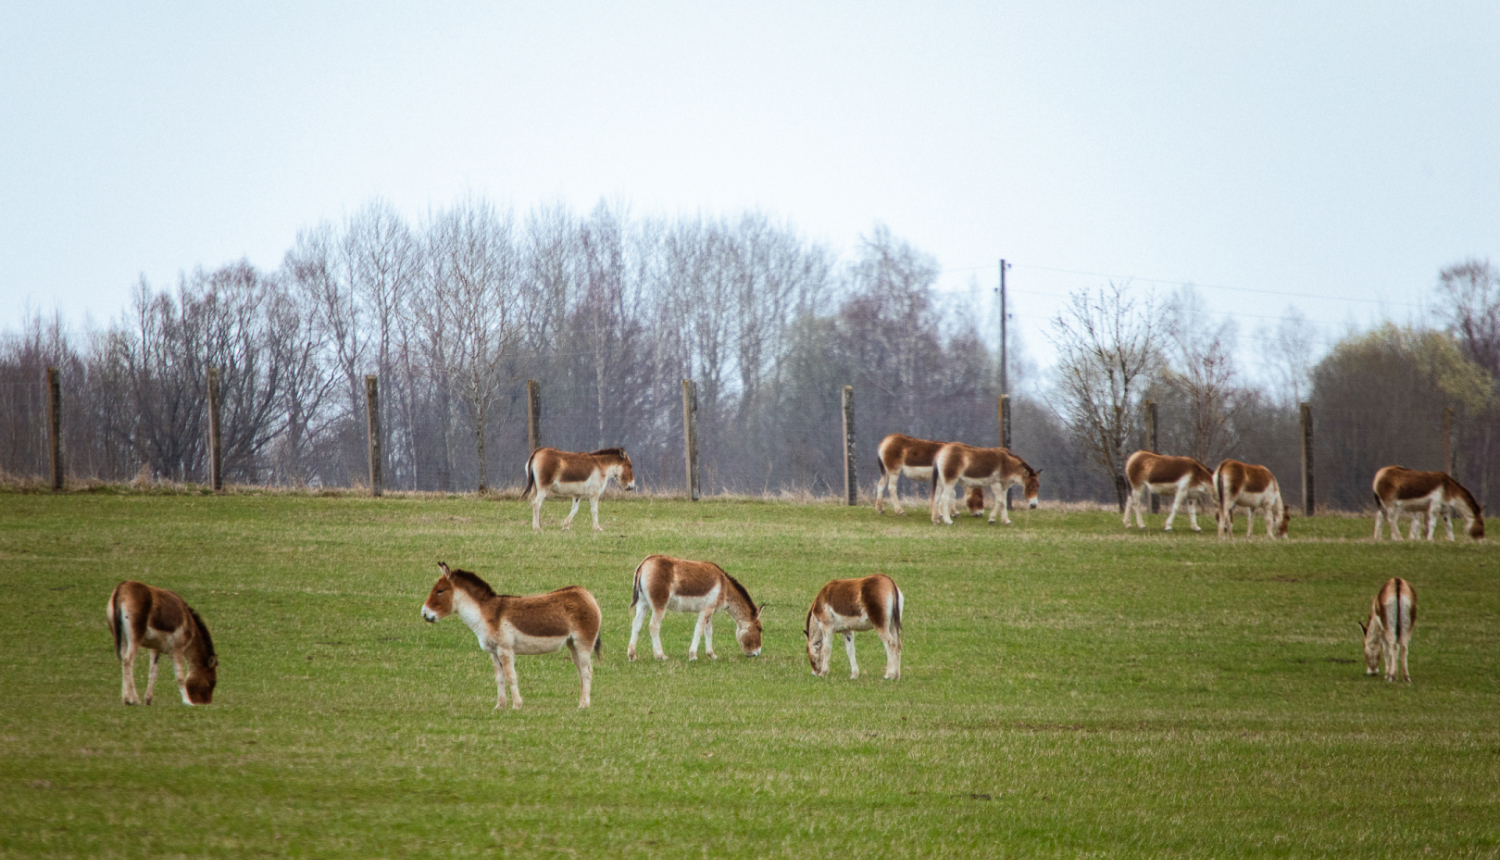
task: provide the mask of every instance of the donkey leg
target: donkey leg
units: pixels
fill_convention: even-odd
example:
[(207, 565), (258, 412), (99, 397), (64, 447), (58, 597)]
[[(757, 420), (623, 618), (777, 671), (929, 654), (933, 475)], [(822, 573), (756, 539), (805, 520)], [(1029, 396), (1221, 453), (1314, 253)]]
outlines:
[[(1445, 508), (1443, 511), (1443, 519), (1448, 541), (1455, 541), (1452, 525), (1452, 518), (1451, 511)], [(1428, 539), (1431, 540), (1431, 532)]]
[(627, 651), (628, 660), (634, 662), (637, 658), (637, 645), (639, 633), (649, 609), (649, 599), (641, 599), (636, 605), (636, 610), (632, 625)]
[(505, 699), (505, 668), (504, 663), (499, 662), (499, 651), (490, 651), (488, 659), (495, 661), (495, 710), (499, 710), (509, 703)]
[(562, 529), (567, 530), (571, 528), (572, 522), (579, 509), (583, 497), (574, 496), (571, 509), (567, 517), (563, 520)]
[[(1172, 524), (1178, 512), (1183, 495), (1180, 491), (1173, 495), (1173, 502), (1168, 515), (1165, 525), (1164, 530), (1168, 531), (1172, 531)], [(1139, 516), (1139, 506), (1137, 510)]]
[(514, 653), (509, 650), (500, 652), (499, 661), (509, 687), (512, 709), (519, 709), (522, 705), (522, 698), (519, 691), (517, 674), (514, 663)]
[(590, 496), (590, 506), (592, 517), (594, 531), (603, 531), (599, 521), (599, 495)]
[(1411, 679), (1407, 664), (1407, 660), (1409, 649), (1409, 643), (1399, 643), (1400, 669), (1401, 667), (1402, 680), (1406, 683), (1410, 683)]
[[(1187, 503), (1191, 530), (1195, 532), (1201, 532), (1202, 530), (1196, 521), (1197, 503), (1196, 499), (1189, 499)], [(1253, 524), (1253, 511), (1252, 513), (1252, 526)]]
[(186, 687), (186, 673), (182, 654), (178, 653), (172, 655), (173, 663), (174, 677), (181, 697), (184, 704), (191, 706), (193, 703), (188, 695)]
[(881, 629), (878, 633), (886, 649), (887, 663), (884, 679), (889, 680), (898, 680), (900, 676), (902, 648), (899, 635), (893, 631)]
[(569, 646), (572, 657), (579, 674), (581, 688), (579, 709), (587, 709), (591, 703), (591, 685), (593, 674), (590, 646), (580, 643), (575, 639), (569, 639)]
[(133, 637), (127, 640), (124, 652), (121, 656), (122, 676), (122, 700), (125, 705), (135, 705), (140, 704), (140, 698), (137, 692), (134, 676), (134, 665), (139, 647)]
[(665, 613), (665, 607), (658, 609), (653, 606), (649, 630), (651, 638), (654, 658), (663, 661), (667, 659), (661, 643), (660, 630)]
[(161, 652), (153, 650), (149, 655), (148, 682), (145, 694), (142, 700), (144, 704), (149, 705), (153, 703), (154, 699), (154, 687), (157, 681)]
[(854, 637), (852, 632), (845, 632), (844, 636), (846, 648), (851, 670), (850, 679), (856, 679), (860, 676), (856, 658)]
[[(697, 660), (697, 654), (700, 637), (702, 637), (707, 625), (708, 613), (700, 612), (695, 620), (695, 624), (690, 644), (688, 659), (691, 661)], [(710, 655), (712, 652), (711, 645), (709, 649)]]
[(533, 527), (534, 531), (541, 531), (540, 518), (540, 512), (542, 507), (542, 503), (546, 495), (540, 484), (536, 485), (532, 502), (533, 512)]
[(703, 628), (704, 632), (704, 642), (707, 656), (711, 659), (717, 660), (717, 656), (714, 650), (713, 643), (713, 613), (709, 612), (704, 618)]
[(1125, 506), (1122, 521), (1125, 528), (1130, 528), (1130, 518), (1132, 510), (1134, 506), (1134, 490), (1132, 489), (1126, 498)]

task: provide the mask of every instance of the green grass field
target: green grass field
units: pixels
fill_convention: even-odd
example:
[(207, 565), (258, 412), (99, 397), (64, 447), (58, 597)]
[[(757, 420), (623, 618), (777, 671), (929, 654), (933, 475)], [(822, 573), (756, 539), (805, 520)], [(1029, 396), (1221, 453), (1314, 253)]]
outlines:
[[(0, 493), (0, 643), (0, 857), (251, 856), (333, 857), (474, 856), (573, 857), (1500, 856), (1500, 552), (1493, 543), (1373, 543), (1371, 518), (1293, 519), (1291, 541), (1219, 541), (1211, 533), (1125, 531), (1112, 513), (1019, 511), (1011, 528), (969, 519), (938, 529), (919, 506), (904, 518), (830, 504), (611, 497), (602, 504), (606, 532), (557, 530), (566, 504), (548, 502), (544, 533), (532, 534), (528, 506), (514, 499)], [(503, 593), (527, 593), (580, 583), (604, 606), (604, 659), (597, 665), (591, 710), (577, 710), (577, 675), (565, 653), (517, 659), (524, 709), (496, 713), (492, 665), (458, 618), (428, 626), (418, 613), (441, 560), (477, 572)], [(178, 591), (209, 623), (223, 663), (213, 706), (184, 708), (165, 668), (155, 706), (126, 708), (103, 609), (112, 586), (129, 577)], [(742, 657), (720, 615), (716, 660), (685, 661), (692, 617), (670, 614), (662, 629), (669, 662), (626, 662), (631, 571), (647, 553), (716, 560), (768, 604), (763, 657)], [(888, 572), (906, 593), (904, 677), (882, 682), (883, 652), (872, 633), (857, 637), (863, 677), (851, 682), (840, 646), (829, 679), (811, 677), (800, 632), (808, 603), (827, 579)], [(1412, 580), (1420, 598), (1408, 686), (1365, 677), (1357, 626), (1379, 584), (1393, 574)]]

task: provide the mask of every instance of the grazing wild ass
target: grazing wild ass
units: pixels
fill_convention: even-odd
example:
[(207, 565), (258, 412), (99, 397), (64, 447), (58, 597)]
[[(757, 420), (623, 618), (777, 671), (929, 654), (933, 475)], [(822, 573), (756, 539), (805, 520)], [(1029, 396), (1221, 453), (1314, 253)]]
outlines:
[(143, 703), (152, 704), (160, 656), (165, 652), (172, 657), (175, 677), (184, 705), (210, 705), (215, 686), (218, 661), (208, 629), (201, 617), (173, 592), (134, 581), (124, 581), (113, 590), (106, 607), (108, 622), (122, 667), (122, 700), (127, 706), (140, 703), (133, 674), (135, 660), (140, 648), (144, 647), (151, 651), (147, 687)]
[(885, 680), (897, 680), (900, 676), (902, 643), (901, 632), (904, 596), (891, 579), (882, 573), (862, 578), (837, 580), (827, 583), (816, 596), (807, 616), (804, 631), (807, 642), (807, 651), (813, 674), (822, 678), (829, 673), (832, 639), (835, 634), (843, 634), (853, 680), (859, 676), (853, 636), (855, 632), (874, 630), (885, 646), (887, 658)]
[(1412, 630), (1416, 617), (1416, 597), (1410, 583), (1400, 578), (1393, 578), (1384, 583), (1373, 600), (1367, 622), (1360, 625), (1364, 635), (1364, 652), (1368, 675), (1375, 675), (1384, 656), (1384, 677), (1387, 682), (1395, 681), (1398, 663), (1403, 681), (1410, 682), (1407, 659)]
[(1233, 513), (1236, 508), (1245, 508), (1248, 512), (1247, 538), (1252, 535), (1256, 510), (1260, 510), (1264, 519), (1267, 537), (1287, 537), (1290, 516), (1279, 490), (1279, 486), (1272, 472), (1263, 466), (1227, 459), (1220, 463), (1213, 473), (1213, 482), (1218, 502), (1218, 533), (1220, 537), (1233, 536)]
[(627, 653), (629, 661), (636, 661), (639, 632), (648, 612), (651, 618), (649, 628), (654, 658), (661, 660), (667, 659), (661, 644), (660, 627), (667, 610), (697, 613), (697, 618), (689, 650), (689, 660), (696, 660), (700, 636), (705, 640), (708, 658), (717, 659), (714, 649), (712, 620), (715, 612), (722, 609), (736, 622), (736, 640), (747, 656), (759, 656), (761, 649), (762, 626), (760, 617), (765, 605), (756, 608), (746, 588), (715, 563), (680, 559), (661, 555), (653, 555), (646, 558), (635, 570), (631, 605), (634, 615)]
[(1123, 519), (1126, 528), (1130, 528), (1130, 514), (1134, 510), (1137, 527), (1144, 528), (1143, 512), (1147, 509), (1146, 500), (1148, 491), (1160, 495), (1172, 494), (1173, 502), (1165, 523), (1165, 530), (1172, 531), (1172, 523), (1182, 502), (1186, 500), (1192, 531), (1202, 531), (1196, 521), (1197, 502), (1200, 498), (1207, 502), (1214, 491), (1213, 475), (1207, 467), (1193, 457), (1161, 455), (1141, 449), (1130, 456), (1126, 464), (1126, 477), (1130, 488)]
[[(884, 494), (888, 489), (896, 515), (905, 515), (898, 493), (898, 480), (903, 476), (914, 482), (932, 483), (934, 458), (945, 443), (912, 437), (901, 434), (890, 434), (883, 439), (877, 449), (877, 460), (880, 474), (876, 490), (875, 509), (882, 514), (884, 510)], [(982, 486), (969, 489), (966, 501), (969, 509), (976, 516), (982, 516), (984, 507)]]
[(527, 483), (522, 496), (532, 492), (533, 530), (541, 530), (540, 514), (543, 501), (549, 493), (573, 497), (572, 509), (561, 525), (564, 530), (568, 530), (584, 496), (589, 496), (594, 531), (602, 531), (598, 513), (599, 500), (611, 477), (626, 490), (633, 490), (635, 486), (631, 461), (622, 448), (609, 448), (587, 453), (564, 452), (553, 448), (539, 448), (529, 456), (526, 466)]
[(978, 448), (958, 443), (947, 443), (935, 454), (932, 481), (931, 516), (933, 523), (952, 524), (950, 499), (955, 485), (960, 484), (966, 488), (992, 488), (995, 504), (988, 521), (995, 524), (997, 515), (1004, 524), (1012, 524), (1005, 507), (1006, 488), (1013, 485), (1022, 487), (1030, 508), (1036, 508), (1039, 489), (1039, 475), (1042, 470), (1036, 470), (1005, 448)]
[(1372, 486), (1377, 505), (1374, 539), (1381, 539), (1382, 517), (1388, 523), (1393, 540), (1401, 540), (1398, 522), (1400, 511), (1405, 510), (1413, 515), (1411, 538), (1418, 538), (1418, 513), (1426, 514), (1427, 519), (1427, 540), (1433, 540), (1438, 514), (1442, 515), (1448, 539), (1454, 540), (1451, 515), (1455, 510), (1464, 518), (1464, 532), (1477, 541), (1485, 537), (1483, 510), (1469, 491), (1446, 473), (1411, 470), (1401, 466), (1393, 465), (1378, 470)]
[(421, 610), (422, 618), (434, 623), (456, 612), (477, 636), (480, 647), (493, 658), (497, 688), (497, 710), (507, 705), (506, 687), (508, 683), (514, 708), (522, 706), (513, 658), (518, 654), (546, 654), (568, 647), (579, 674), (581, 685), (579, 708), (589, 708), (593, 669), (591, 655), (601, 652), (601, 612), (593, 594), (579, 586), (569, 586), (543, 595), (523, 596), (499, 595), (482, 579), (469, 571), (453, 570), (439, 561), (440, 574)]

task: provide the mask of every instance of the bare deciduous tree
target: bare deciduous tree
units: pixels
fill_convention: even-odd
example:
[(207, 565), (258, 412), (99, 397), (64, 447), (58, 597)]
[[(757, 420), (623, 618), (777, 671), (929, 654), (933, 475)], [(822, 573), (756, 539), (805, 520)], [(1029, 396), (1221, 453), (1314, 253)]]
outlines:
[(1113, 282), (1093, 293), (1083, 290), (1073, 292), (1068, 306), (1053, 320), (1050, 338), (1059, 354), (1054, 395), (1058, 410), (1071, 425), (1088, 459), (1115, 484), (1118, 503), (1123, 511), (1127, 488), (1123, 473), (1140, 414), (1143, 389), (1161, 365), (1166, 325), (1150, 295), (1138, 306), (1127, 284)]

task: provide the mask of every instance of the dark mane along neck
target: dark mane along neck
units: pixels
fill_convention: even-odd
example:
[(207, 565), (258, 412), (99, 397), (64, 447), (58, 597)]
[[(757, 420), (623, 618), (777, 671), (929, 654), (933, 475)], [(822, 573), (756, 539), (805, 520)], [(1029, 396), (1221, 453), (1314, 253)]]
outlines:
[(623, 448), (616, 447), (601, 449), (591, 452), (592, 456), (603, 457), (607, 457), (619, 459), (623, 459), (625, 456)]
[(1469, 508), (1468, 515), (1479, 516), (1481, 509), (1475, 498), (1465, 487), (1450, 476), (1444, 473), (1444, 480), (1447, 492), (1465, 502)]
[(457, 585), (461, 586), (466, 593), (478, 600), (483, 600), (497, 596), (493, 588), (485, 581), (476, 574), (463, 570), (453, 570), (448, 573), (448, 578)]
[(754, 610), (754, 603), (747, 590), (742, 584), (733, 577), (725, 573), (725, 577), (743, 602), (746, 609), (753, 614)]
[(208, 627), (196, 610), (189, 608), (188, 610), (196, 625), (203, 652), (201, 657), (205, 663), (216, 657), (216, 653)]

